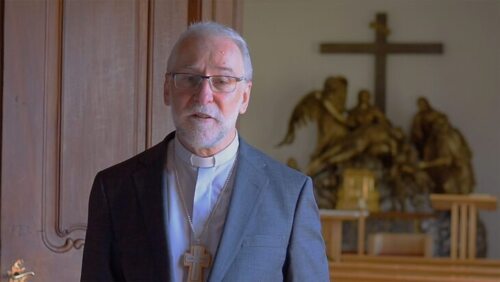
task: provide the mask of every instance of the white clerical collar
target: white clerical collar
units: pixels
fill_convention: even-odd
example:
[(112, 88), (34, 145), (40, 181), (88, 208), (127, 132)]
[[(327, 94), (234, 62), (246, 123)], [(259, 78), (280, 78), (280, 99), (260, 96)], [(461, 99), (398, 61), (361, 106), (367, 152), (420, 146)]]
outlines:
[(194, 167), (205, 167), (203, 168), (218, 166), (225, 163), (230, 160), (236, 155), (239, 145), (239, 141), (238, 134), (236, 134), (232, 142), (224, 149), (218, 153), (212, 156), (206, 157), (201, 157), (196, 155), (192, 153), (182, 145), (177, 136), (175, 136), (175, 147), (174, 145), (176, 157), (177, 156), (184, 161)]

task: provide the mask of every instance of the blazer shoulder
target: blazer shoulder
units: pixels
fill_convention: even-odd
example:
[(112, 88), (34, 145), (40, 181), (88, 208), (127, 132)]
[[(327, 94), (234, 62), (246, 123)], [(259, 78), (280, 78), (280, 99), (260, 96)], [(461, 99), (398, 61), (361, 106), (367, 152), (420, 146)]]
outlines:
[(108, 179), (122, 178), (131, 174), (143, 166), (152, 164), (157, 163), (157, 164), (161, 163), (162, 164), (165, 159), (166, 155), (166, 151), (168, 140), (163, 140), (163, 141), (148, 149), (132, 157), (112, 166), (102, 170), (98, 172), (96, 178), (101, 177)]
[(253, 162), (255, 166), (260, 167), (264, 173), (274, 175), (270, 178), (280, 178), (289, 181), (297, 183), (298, 182), (302, 183), (311, 178), (310, 177), (299, 171), (295, 169), (291, 168), (283, 163), (273, 158), (265, 153), (242, 140), (240, 142), (241, 144), (242, 156), (249, 159)]

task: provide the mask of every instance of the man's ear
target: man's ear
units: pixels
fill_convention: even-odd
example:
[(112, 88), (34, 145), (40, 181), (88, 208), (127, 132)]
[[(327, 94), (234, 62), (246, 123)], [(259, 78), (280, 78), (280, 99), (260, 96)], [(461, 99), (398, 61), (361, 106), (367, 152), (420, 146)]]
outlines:
[(165, 105), (169, 106), (171, 104), (170, 97), (170, 78), (171, 76), (167, 74), (165, 74), (164, 91), (164, 101)]
[(249, 104), (250, 96), (252, 85), (252, 81), (250, 81), (246, 83), (245, 88), (242, 94), (242, 99), (243, 97), (242, 103), (240, 106), (239, 112), (240, 114), (244, 114), (246, 111)]

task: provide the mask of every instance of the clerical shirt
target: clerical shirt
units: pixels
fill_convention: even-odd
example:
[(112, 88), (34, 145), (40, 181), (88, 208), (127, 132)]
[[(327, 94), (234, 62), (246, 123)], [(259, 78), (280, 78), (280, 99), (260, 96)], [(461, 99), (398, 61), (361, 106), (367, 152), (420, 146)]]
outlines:
[[(170, 281), (187, 281), (187, 269), (183, 264), (183, 257), (192, 244), (197, 244), (196, 239), (200, 239), (199, 243), (207, 248), (212, 258), (211, 266), (212, 266), (223, 229), (229, 205), (230, 197), (234, 179), (230, 174), (236, 159), (239, 143), (237, 134), (229, 146), (214, 156), (203, 158), (193, 154), (184, 147), (176, 137), (168, 144), (163, 186), (164, 188), (165, 216), (168, 241)], [(193, 222), (195, 234), (192, 233), (186, 212), (186, 208)], [(205, 282), (212, 267), (204, 270)], [(178, 183), (173, 169), (177, 169)], [(184, 203), (179, 192), (183, 194)]]

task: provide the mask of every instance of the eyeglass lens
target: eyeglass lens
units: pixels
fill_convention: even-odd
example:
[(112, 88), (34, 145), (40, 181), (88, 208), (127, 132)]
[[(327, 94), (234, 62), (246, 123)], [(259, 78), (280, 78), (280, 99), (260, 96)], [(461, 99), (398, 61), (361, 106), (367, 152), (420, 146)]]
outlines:
[(204, 76), (193, 74), (189, 74), (177, 73), (173, 75), (174, 79), (174, 83), (176, 88), (186, 90), (195, 90), (200, 86), (203, 79), (208, 79), (212, 91), (225, 93), (234, 91), (236, 87), (237, 82), (241, 81), (241, 79), (235, 77), (227, 76)]

